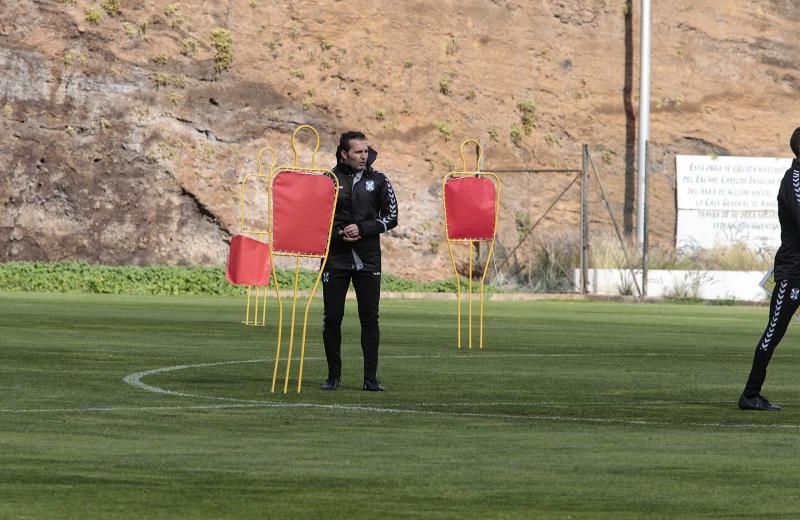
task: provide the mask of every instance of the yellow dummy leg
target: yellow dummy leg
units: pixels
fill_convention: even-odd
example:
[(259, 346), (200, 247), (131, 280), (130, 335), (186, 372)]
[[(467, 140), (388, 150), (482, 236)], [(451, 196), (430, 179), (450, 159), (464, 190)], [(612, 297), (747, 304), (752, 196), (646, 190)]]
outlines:
[(255, 289), (255, 299), (254, 316), (253, 323), (251, 323), (255, 326), (258, 326), (259, 302), (260, 292), (258, 286), (256, 286)]
[(305, 308), (302, 334), (302, 338), (300, 362), (297, 391), (299, 394), (301, 390), (304, 361), (304, 354), (306, 341), (307, 325), (309, 310), (322, 275), (322, 269), (320, 268), (316, 279)]
[[(259, 326), (264, 326), (266, 323), (266, 319), (267, 289), (265, 286), (263, 290), (263, 296), (259, 286), (247, 286), (247, 291), (246, 316), (243, 323), (247, 325)], [(251, 305), (253, 308), (253, 320), (250, 319)], [(261, 305), (261, 320), (259, 323), (259, 305)], [(255, 288), (254, 295), (253, 294), (253, 288)]]
[(264, 326), (266, 325), (267, 309), (267, 291), (268, 293), (267, 287), (264, 287), (262, 311), (262, 320), (261, 325)]
[(276, 354), (272, 382), (271, 392), (274, 393), (275, 389), (280, 358), (282, 338), (282, 321), (283, 315), (282, 302), (280, 298), (279, 288), (279, 284), (275, 269), (275, 265), (273, 262), (272, 269), (272, 274), (274, 282), (276, 295), (276, 299), (278, 306), (277, 342)]
[(483, 340), (484, 332), (483, 334), (484, 312), (484, 296), (485, 282), (492, 256), (494, 244), (494, 240), (492, 240), (481, 280), (481, 288), (480, 311), (480, 343), (479, 348), (482, 349), (483, 347)]
[(468, 326), (469, 330), (468, 335), (468, 347), (470, 351), (472, 348), (472, 295), (473, 291), (472, 286), (473, 254), (472, 241), (467, 242), (469, 256), (468, 285)]
[(295, 327), (296, 312), (297, 294), (299, 278), (300, 257), (297, 257), (294, 278), (292, 309), (290, 331), (290, 338), (287, 356), (287, 363), (285, 381), (283, 394), (288, 393), (288, 389), (293, 348), (294, 331)]
[(251, 290), (252, 286), (247, 286), (247, 290), (246, 311), (246, 315), (245, 319), (244, 324), (249, 325), (250, 323), (250, 310)]
[(451, 242), (448, 239), (447, 243), (456, 281), (457, 310), (457, 347), (460, 351), (462, 347), (461, 342), (461, 306), (460, 281)]

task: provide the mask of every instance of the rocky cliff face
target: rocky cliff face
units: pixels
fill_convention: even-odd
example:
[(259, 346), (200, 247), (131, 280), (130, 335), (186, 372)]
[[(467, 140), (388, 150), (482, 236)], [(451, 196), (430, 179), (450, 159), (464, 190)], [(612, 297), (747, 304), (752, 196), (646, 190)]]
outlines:
[[(582, 142), (591, 144), (602, 161), (606, 188), (621, 211), (634, 140), (638, 60), (638, 4), (630, 12), (623, 1), (601, 0), (344, 2), (335, 0), (283, 2), (248, 1), (0, 0), (0, 205), (0, 260), (79, 259), (112, 264), (224, 264), (229, 237), (239, 231), (239, 179), (256, 170), (256, 152), (265, 145), (277, 149), (280, 163), (290, 162), (289, 137), (298, 124), (313, 124), (322, 135), (319, 164), (330, 167), (339, 131), (363, 128), (381, 154), (376, 166), (390, 175), (400, 200), (401, 225), (386, 241), (386, 271), (406, 276), (424, 270), (423, 278), (442, 278), (450, 268), (442, 242), (440, 177), (460, 165), (457, 146), (468, 137), (485, 142), (486, 169), (520, 167), (580, 167)], [(788, 135), (799, 123), (795, 100), (800, 90), (796, 10), (790, 0), (757, 0), (740, 2), (677, 0), (653, 5), (652, 242), (671, 243), (674, 231), (674, 154), (685, 153), (786, 156)], [(520, 180), (504, 179), (505, 231), (515, 234), (513, 216), (529, 204)], [(552, 215), (549, 226), (575, 228), (577, 207)], [(304, 136), (299, 144), (300, 162), (310, 160), (310, 140)]]

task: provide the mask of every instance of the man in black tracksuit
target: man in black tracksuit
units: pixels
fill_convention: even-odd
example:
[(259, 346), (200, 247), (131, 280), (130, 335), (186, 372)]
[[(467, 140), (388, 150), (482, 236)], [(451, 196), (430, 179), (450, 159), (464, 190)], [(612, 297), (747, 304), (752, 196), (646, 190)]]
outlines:
[(782, 410), (780, 406), (772, 404), (759, 393), (766, 378), (767, 367), (774, 351), (784, 335), (793, 316), (800, 305), (800, 128), (796, 128), (791, 137), (790, 145), (795, 157), (792, 164), (783, 177), (778, 194), (778, 214), (781, 230), (781, 244), (774, 259), (774, 278), (776, 283), (772, 294), (768, 324), (756, 347), (752, 366), (747, 383), (738, 403), (740, 409), (773, 411)]
[(361, 328), (361, 344), (364, 360), (364, 374), (363, 391), (384, 391), (383, 387), (377, 379), (379, 336), (379, 310), (381, 271), (380, 234), (396, 227), (398, 211), (396, 198), (391, 184), (384, 174), (371, 168), (378, 154), (368, 146), (366, 136), (360, 132), (347, 132), (342, 134), (337, 152), (337, 164), (333, 170), (340, 183), (334, 218), (329, 254), (323, 269), (324, 322), (323, 339), (328, 366), (328, 377), (321, 390), (334, 390), (339, 387), (341, 379), (341, 324), (344, 312), (346, 294), (352, 281), (355, 291)]

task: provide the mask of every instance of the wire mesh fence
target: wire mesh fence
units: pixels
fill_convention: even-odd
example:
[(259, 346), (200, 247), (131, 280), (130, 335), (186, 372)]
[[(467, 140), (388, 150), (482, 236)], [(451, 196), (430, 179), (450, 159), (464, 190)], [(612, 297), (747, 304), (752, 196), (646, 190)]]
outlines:
[[(583, 155), (573, 159), (574, 167), (563, 169), (516, 168), (495, 171), (500, 178), (502, 198), (497, 238), (490, 267), (490, 281), (494, 286), (507, 290), (542, 293), (562, 293), (583, 292), (587, 290), (587, 273), (589, 269), (606, 268), (636, 270), (641, 266), (641, 248), (636, 244), (632, 181), (630, 173), (613, 167), (611, 152), (602, 146), (585, 146)], [(636, 277), (622, 275), (620, 281), (619, 294), (639, 295), (642, 289), (637, 284)], [(487, 252), (478, 250), (477, 257), (485, 261)]]
[(493, 284), (506, 289), (551, 293), (572, 292), (578, 290), (572, 271), (578, 263), (580, 255), (580, 169), (550, 170), (520, 169), (497, 172), (501, 179), (501, 191), (504, 195), (501, 204), (494, 260), (491, 268)]

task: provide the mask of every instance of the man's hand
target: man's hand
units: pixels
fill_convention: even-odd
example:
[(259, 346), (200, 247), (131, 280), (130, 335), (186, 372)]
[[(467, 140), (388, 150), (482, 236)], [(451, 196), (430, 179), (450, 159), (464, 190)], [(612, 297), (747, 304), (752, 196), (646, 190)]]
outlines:
[(356, 224), (349, 224), (343, 228), (343, 229), (340, 233), (342, 237), (345, 242), (354, 242), (361, 239), (359, 228)]

